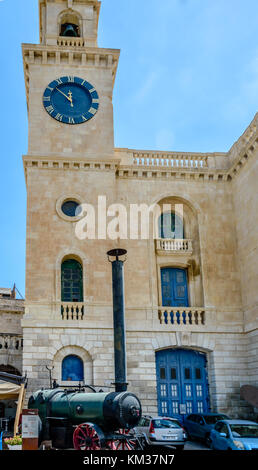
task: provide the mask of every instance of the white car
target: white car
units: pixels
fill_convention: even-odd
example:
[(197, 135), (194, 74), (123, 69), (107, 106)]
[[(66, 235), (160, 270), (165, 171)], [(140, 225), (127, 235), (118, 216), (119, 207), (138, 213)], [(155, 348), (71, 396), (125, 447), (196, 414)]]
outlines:
[(178, 420), (173, 418), (167, 417), (162, 417), (158, 416), (154, 417), (143, 415), (137, 427), (134, 428), (135, 434), (139, 436), (145, 445), (152, 446), (170, 446), (174, 447), (178, 450), (183, 450), (187, 436), (186, 432)]

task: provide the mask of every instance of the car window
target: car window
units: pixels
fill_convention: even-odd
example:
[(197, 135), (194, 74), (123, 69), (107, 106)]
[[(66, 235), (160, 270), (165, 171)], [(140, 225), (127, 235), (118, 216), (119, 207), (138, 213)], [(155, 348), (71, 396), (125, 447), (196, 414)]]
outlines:
[(146, 420), (143, 416), (139, 422), (138, 426), (144, 426), (144, 424)]
[(227, 419), (229, 418), (225, 415), (221, 415), (217, 414), (219, 415), (204, 415), (203, 417), (206, 423), (207, 424), (212, 425), (216, 423), (216, 422), (222, 420)]
[(223, 423), (220, 430), (220, 433), (225, 433), (227, 438), (228, 436), (229, 438), (229, 434), (227, 425), (224, 423)]
[(158, 429), (167, 428), (180, 428), (181, 426), (175, 421), (174, 421), (167, 419), (154, 419), (153, 422), (154, 428)]
[(258, 425), (252, 424), (254, 425), (244, 424), (233, 424), (230, 426), (233, 437), (250, 438), (254, 437), (257, 438), (258, 438)]
[(196, 416), (195, 415), (191, 415), (187, 417), (187, 420), (194, 422), (195, 422), (196, 418)]
[(220, 432), (221, 429), (224, 423), (219, 422), (215, 425), (214, 429), (219, 432)]
[(149, 422), (150, 420), (144, 417), (142, 417), (138, 425), (138, 426), (145, 427), (149, 425)]
[(195, 422), (199, 424), (203, 423), (203, 421), (202, 417), (197, 415), (195, 418)]

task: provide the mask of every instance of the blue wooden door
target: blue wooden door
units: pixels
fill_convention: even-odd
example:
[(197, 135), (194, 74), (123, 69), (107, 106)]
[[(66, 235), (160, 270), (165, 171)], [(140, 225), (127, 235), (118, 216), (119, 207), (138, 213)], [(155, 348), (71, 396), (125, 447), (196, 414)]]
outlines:
[(160, 416), (167, 416), (176, 417), (182, 421), (184, 420), (184, 416), (188, 414), (198, 412), (200, 413), (209, 411), (209, 396), (206, 363), (206, 354), (195, 351), (180, 349), (172, 349), (156, 352), (157, 393), (158, 399), (158, 412)]
[(187, 277), (187, 273), (185, 269), (171, 268), (161, 268), (161, 277), (162, 299), (162, 306), (182, 306), (186, 307), (189, 306), (188, 295)]

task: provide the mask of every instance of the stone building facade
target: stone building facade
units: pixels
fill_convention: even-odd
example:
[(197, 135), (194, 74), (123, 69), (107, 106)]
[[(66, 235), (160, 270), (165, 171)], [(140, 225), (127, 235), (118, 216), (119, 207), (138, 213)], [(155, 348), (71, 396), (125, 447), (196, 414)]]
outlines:
[[(13, 289), (7, 288), (0, 288), (0, 372), (5, 372), (17, 375), (22, 375), (23, 336), (22, 331), (21, 322), (24, 311), (24, 301), (16, 298), (15, 286)], [(0, 399), (0, 418), (10, 418), (14, 420), (16, 409), (16, 405), (15, 400), (7, 400)]]
[[(29, 124), (28, 154), (23, 157), (28, 199), (27, 212), (26, 304), (22, 321), (23, 337), (23, 371), (27, 373), (31, 391), (49, 385), (49, 373), (45, 366), (54, 367), (53, 376), (60, 385), (83, 380), (87, 383), (107, 386), (114, 381), (111, 270), (106, 254), (111, 248), (122, 247), (128, 251), (125, 267), (125, 285), (127, 352), (127, 369), (129, 388), (139, 395), (145, 412), (180, 415), (194, 411), (210, 410), (225, 412), (233, 416), (251, 416), (253, 411), (240, 397), (240, 386), (246, 384), (258, 385), (258, 332), (257, 250), (258, 230), (257, 193), (258, 115), (228, 153), (182, 153), (114, 148), (113, 110), (112, 97), (120, 50), (97, 48), (97, 37), (100, 3), (96, 0), (40, 0), (40, 44), (23, 44), (23, 53)], [(163, 207), (171, 204), (171, 226), (181, 222), (182, 233), (180, 238), (175, 236), (176, 228), (169, 238), (161, 232), (165, 218), (159, 217), (161, 231), (145, 239), (129, 236), (112, 239), (103, 233), (104, 203), (111, 208), (107, 218), (125, 209), (128, 215), (132, 204)], [(98, 237), (83, 238), (76, 233), (85, 213), (72, 212), (76, 205), (88, 203), (95, 209)], [(72, 107), (76, 105), (76, 88), (84, 86), (88, 84), (88, 97), (92, 104), (89, 114), (82, 114), (81, 123), (76, 125)], [(61, 99), (71, 114), (67, 117), (58, 108)], [(64, 97), (54, 97), (58, 87)], [(177, 216), (175, 207), (179, 207), (182, 214)]]
[(22, 375), (22, 361), (23, 339), (21, 323), (22, 317), (24, 313), (24, 301), (20, 299), (16, 299), (15, 289), (5, 288), (0, 288), (0, 326), (1, 324), (0, 333), (0, 371), (5, 372), (13, 373), (18, 375)]

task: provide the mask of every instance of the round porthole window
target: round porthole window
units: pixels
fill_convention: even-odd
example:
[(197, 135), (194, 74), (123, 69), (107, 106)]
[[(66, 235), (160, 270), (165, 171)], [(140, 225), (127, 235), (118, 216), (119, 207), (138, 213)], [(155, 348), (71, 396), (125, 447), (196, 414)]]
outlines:
[(63, 213), (64, 214), (69, 217), (76, 217), (80, 215), (81, 211), (80, 205), (78, 202), (71, 200), (69, 200), (62, 203), (61, 209)]

